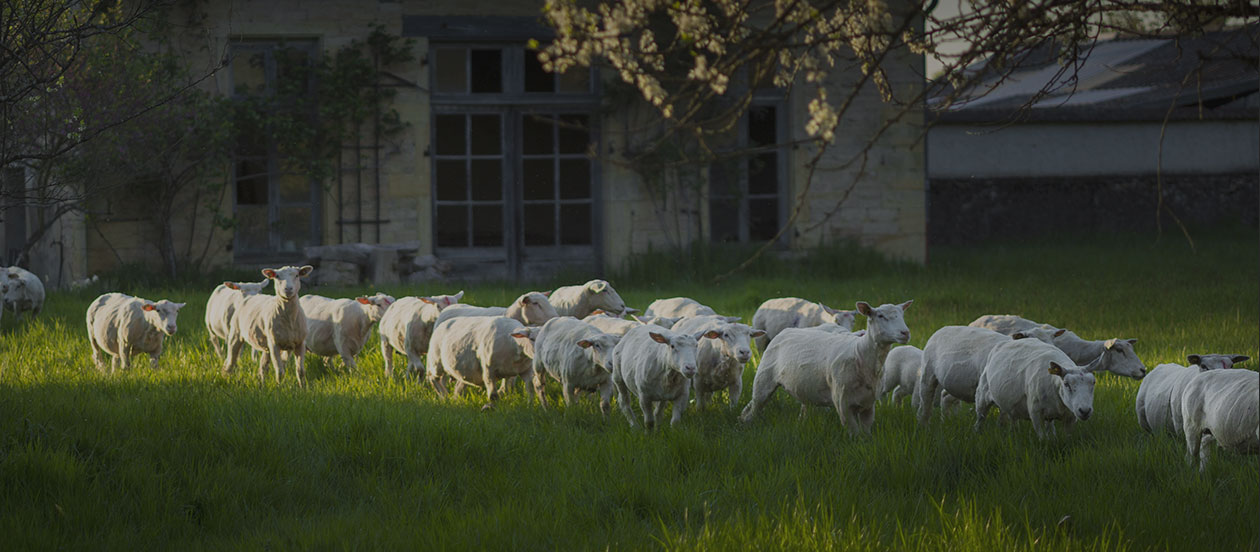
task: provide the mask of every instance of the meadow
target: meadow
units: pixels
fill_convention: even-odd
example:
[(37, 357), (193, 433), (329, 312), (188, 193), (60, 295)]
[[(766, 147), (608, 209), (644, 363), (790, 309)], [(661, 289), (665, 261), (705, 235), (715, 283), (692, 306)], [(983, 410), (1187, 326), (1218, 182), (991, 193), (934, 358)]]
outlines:
[[(225, 377), (201, 323), (213, 276), (175, 285), (138, 271), (117, 289), (146, 298), (187, 301), (156, 372), (140, 361), (128, 373), (102, 375), (91, 364), (82, 313), (100, 289), (51, 294), (42, 317), (19, 325), (6, 315), (0, 339), (0, 549), (558, 549), (1149, 550), (1255, 550), (1260, 544), (1260, 465), (1256, 457), (1217, 451), (1203, 475), (1185, 465), (1183, 440), (1140, 430), (1133, 407), (1138, 381), (1100, 374), (1093, 418), (1042, 442), (1026, 421), (1005, 427), (991, 418), (983, 433), (972, 433), (973, 411), (961, 407), (920, 429), (908, 404), (878, 404), (873, 437), (850, 438), (832, 410), (816, 409), (799, 421), (797, 403), (780, 391), (756, 422), (740, 426), (722, 401), (703, 411), (688, 409), (680, 426), (648, 433), (630, 428), (617, 410), (604, 420), (591, 396), (566, 409), (552, 385), (551, 409), (541, 410), (520, 393), (508, 394), (494, 411), (482, 412), (484, 393), (448, 400), (400, 374), (386, 381), (375, 336), (350, 374), (336, 361), (308, 361), (309, 389), (298, 389), (290, 368), (281, 384), (259, 385), (252, 360)], [(797, 261), (766, 259), (746, 272), (716, 284), (709, 278), (732, 259), (703, 251), (688, 259), (655, 254), (609, 278), (628, 304), (641, 309), (657, 297), (688, 296), (747, 321), (764, 298), (795, 295), (847, 309), (858, 299), (878, 304), (915, 300), (905, 317), (919, 348), (936, 328), (993, 313), (1015, 313), (1072, 329), (1086, 338), (1136, 337), (1138, 353), (1149, 368), (1196, 353), (1245, 354), (1260, 362), (1260, 263), (1254, 229), (1198, 238), (1196, 252), (1175, 237), (1153, 244), (1150, 235), (934, 249), (927, 267), (881, 260), (860, 250), (831, 250)], [(395, 296), (466, 291), (464, 303), (505, 304), (526, 289), (523, 285), (455, 284), (380, 289)], [(365, 288), (302, 290), (340, 297), (369, 290)], [(744, 373), (746, 403), (757, 356)], [(571, 274), (563, 283), (583, 282), (589, 275)]]

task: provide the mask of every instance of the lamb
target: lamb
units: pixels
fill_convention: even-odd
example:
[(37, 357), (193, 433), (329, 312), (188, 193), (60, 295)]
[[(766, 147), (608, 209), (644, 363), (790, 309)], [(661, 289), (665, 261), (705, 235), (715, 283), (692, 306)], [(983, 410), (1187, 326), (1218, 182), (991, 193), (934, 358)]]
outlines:
[(828, 322), (851, 331), (855, 319), (856, 311), (838, 310), (816, 302), (794, 297), (786, 297), (767, 300), (759, 306), (752, 319), (752, 328), (766, 331), (765, 335), (755, 341), (759, 351), (765, 351), (769, 343), (784, 329), (796, 327), (800, 328), (813, 327)]
[(300, 386), (306, 386), (305, 367), (305, 344), (307, 324), (299, 299), (302, 278), (310, 275), (314, 268), (308, 264), (301, 267), (263, 268), (261, 273), (272, 281), (275, 295), (257, 295), (247, 298), (236, 310), (227, 338), (227, 358), (222, 372), (229, 373), (234, 369), (242, 346), (247, 343), (256, 351), (262, 353), (258, 371), (260, 384), (265, 381), (265, 371), (268, 363), (272, 364), (277, 384), (285, 366), (281, 363), (280, 351), (290, 351), (296, 356), (296, 377)]
[(1051, 434), (1055, 434), (1053, 420), (1062, 420), (1069, 429), (1077, 420), (1086, 421), (1092, 414), (1095, 383), (1094, 371), (1099, 370), (1105, 356), (1101, 355), (1085, 367), (1075, 365), (1065, 353), (1052, 344), (1035, 339), (1021, 339), (1002, 342), (993, 349), (981, 373), (975, 395), (976, 420), (974, 429), (979, 432), (990, 406), (996, 405), (1006, 417), (1013, 419), (1029, 419), (1037, 436), (1044, 439), (1048, 422)]
[[(453, 392), (458, 397), (466, 385), (484, 387), (489, 399), (483, 409), (492, 408), (498, 397), (497, 384), (499, 380), (521, 375), (530, 376), (526, 381), (533, 381), (533, 339), (537, 335), (518, 321), (504, 317), (490, 317), (459, 317), (444, 321), (434, 328), (432, 338), (432, 350), (427, 359), (427, 374), (429, 383), (444, 397), (448, 394), (442, 376), (449, 375), (457, 382)], [(545, 407), (545, 401), (540, 392), (539, 399)]]
[(405, 354), (408, 359), (408, 367), (410, 372), (418, 375), (423, 368), (421, 356), (427, 354), (431, 336), (441, 311), (458, 303), (465, 293), (461, 291), (456, 294), (424, 297), (404, 297), (396, 301), (384, 314), (379, 323), (379, 331), (386, 378), (393, 378), (394, 351)]
[(589, 324), (571, 317), (556, 317), (544, 324), (535, 339), (533, 371), (535, 375), (534, 385), (539, 395), (545, 392), (545, 374), (560, 382), (566, 408), (573, 402), (575, 389), (600, 393), (600, 411), (607, 416), (614, 387), (612, 382), (609, 359), (621, 336), (605, 333)]
[(1207, 354), (1203, 355), (1187, 355), (1188, 367), (1173, 363), (1160, 364), (1142, 380), (1136, 397), (1135, 406), (1139, 424), (1147, 433), (1162, 428), (1177, 436), (1183, 435), (1181, 404), (1182, 394), (1189, 381), (1201, 371), (1231, 368), (1235, 364), (1249, 360), (1248, 356), (1238, 355)]
[(830, 406), (836, 410), (850, 435), (861, 433), (868, 435), (872, 432), (874, 407), (880, 374), (892, 343), (905, 344), (911, 336), (904, 320), (904, 312), (913, 302), (909, 301), (898, 305), (886, 304), (874, 308), (864, 301), (856, 303), (857, 311), (868, 319), (866, 335), (828, 334), (811, 329), (785, 329), (769, 346), (763, 355), (753, 383), (752, 398), (739, 417), (742, 422), (750, 422), (780, 385), (793, 397), (802, 403), (802, 416), (808, 405)]
[(1021, 331), (1009, 336), (984, 328), (968, 326), (946, 326), (941, 328), (930, 337), (924, 348), (922, 375), (916, 389), (919, 424), (927, 425), (934, 402), (926, 397), (935, 397), (941, 388), (956, 399), (974, 403), (976, 390), (981, 372), (988, 361), (989, 356), (996, 347), (1013, 339), (1031, 338), (1048, 343), (1059, 333), (1063, 331), (1039, 327)]
[(7, 268), (7, 288), (4, 292), (3, 301), (3, 306), (12, 310), (16, 320), (20, 320), (23, 312), (31, 311), (31, 316), (37, 315), (41, 312), (45, 298), (45, 292), (43, 284), (37, 276), (26, 270), (17, 266)]
[(265, 279), (260, 282), (236, 282), (226, 281), (216, 287), (207, 301), (205, 319), (208, 337), (217, 354), (223, 354), (220, 339), (226, 344), (233, 317), (236, 311), (246, 298), (259, 294), (264, 287), (270, 283), (271, 279)]
[(632, 396), (637, 396), (643, 415), (645, 428), (650, 431), (655, 428), (657, 418), (662, 416), (666, 402), (673, 403), (671, 426), (679, 423), (688, 403), (690, 383), (697, 371), (696, 364), (697, 343), (701, 338), (718, 338), (717, 331), (709, 331), (702, 334), (683, 334), (650, 325), (642, 325), (629, 330), (612, 351), (612, 380), (616, 389), (620, 408), (631, 426), (636, 427), (633, 410), (630, 404)]
[(727, 317), (716, 315), (707, 315), (685, 318), (678, 322), (672, 329), (675, 333), (695, 334), (715, 331), (719, 334), (715, 338), (701, 341), (697, 347), (697, 373), (692, 379), (698, 409), (704, 408), (716, 390), (727, 390), (730, 409), (736, 408), (742, 392), (744, 368), (751, 358), (750, 340), (765, 334), (763, 330), (755, 330), (747, 325), (733, 322)]
[(1213, 370), (1200, 372), (1192, 378), (1182, 394), (1182, 425), (1187, 447), (1186, 461), (1193, 468), (1197, 456), (1200, 472), (1204, 471), (1209, 460), (1212, 443), (1245, 454), (1255, 454), (1260, 451), (1260, 373), (1249, 370)]
[(675, 297), (666, 299), (657, 299), (650, 304), (645, 311), (645, 316), (661, 316), (683, 318), (718, 314), (713, 309), (700, 303), (696, 300), (684, 297)]
[[(1066, 330), (1055, 338), (1053, 344), (1063, 350), (1076, 365), (1086, 365), (1119, 343), (1122, 348), (1124, 343), (1128, 343), (1125, 362), (1109, 362), (1106, 370), (1118, 375), (1139, 379), (1145, 376), (1146, 368), (1131, 347), (1138, 341), (1133, 339), (1084, 340), (1070, 330)], [(1043, 328), (1058, 329), (1052, 326), (1039, 323), (1013, 315), (984, 315), (972, 322), (969, 326), (987, 328), (1010, 336), (1016, 332), (1039, 327)]]
[(607, 281), (601, 280), (592, 280), (580, 285), (559, 287), (550, 293), (549, 299), (558, 316), (570, 316), (581, 319), (590, 315), (593, 311), (598, 309), (619, 315), (630, 312), (622, 299)]
[(483, 307), (462, 304), (443, 309), (436, 320), (435, 325), (453, 318), (463, 316), (505, 316), (516, 320), (527, 326), (541, 326), (551, 319), (557, 316), (556, 311), (548, 299), (548, 292), (527, 292), (519, 297), (508, 307)]
[(162, 300), (155, 302), (119, 293), (107, 293), (98, 297), (89, 305), (86, 315), (86, 325), (94, 363), (103, 373), (105, 353), (111, 356), (110, 373), (114, 373), (119, 366), (127, 370), (130, 366), (130, 356), (140, 353), (149, 354), (152, 369), (157, 369), (165, 337), (176, 334), (178, 312), (185, 304)]
[(364, 346), (372, 328), (395, 301), (394, 297), (381, 293), (370, 296), (360, 296), (353, 299), (332, 299), (317, 295), (308, 295), (300, 297), (300, 303), (307, 320), (306, 350), (323, 357), (340, 356), (348, 370), (358, 370), (354, 359)]

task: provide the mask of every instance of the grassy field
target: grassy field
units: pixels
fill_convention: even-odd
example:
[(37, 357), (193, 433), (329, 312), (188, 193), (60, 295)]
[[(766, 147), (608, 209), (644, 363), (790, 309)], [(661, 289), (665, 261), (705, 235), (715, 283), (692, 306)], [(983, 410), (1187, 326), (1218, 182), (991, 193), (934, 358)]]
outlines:
[[(469, 548), (482, 549), (724, 549), (1133, 550), (1160, 549), (1255, 550), (1260, 542), (1260, 471), (1256, 457), (1217, 452), (1205, 475), (1185, 467), (1182, 440), (1141, 432), (1132, 409), (1138, 382), (1104, 374), (1098, 383), (1094, 417), (1055, 439), (1037, 441), (1028, 422), (971, 432), (972, 413), (964, 407), (920, 430), (908, 405), (879, 404), (872, 439), (849, 439), (834, 412), (819, 409), (798, 422), (796, 404), (781, 391), (755, 423), (741, 427), (724, 407), (687, 411), (681, 425), (648, 434), (630, 429), (617, 411), (605, 421), (592, 400), (542, 411), (518, 394), (508, 395), (494, 412), (480, 412), (483, 394), (449, 402), (402, 376), (387, 382), (375, 339), (360, 358), (360, 371), (347, 374), (336, 361), (308, 363), (310, 389), (297, 389), (289, 371), (283, 384), (259, 387), (250, 363), (226, 378), (201, 326), (209, 286), (168, 287), (137, 277), (128, 294), (188, 301), (156, 373), (145, 367), (111, 377), (92, 369), (83, 323), (84, 309), (98, 291), (51, 295), (43, 317), (18, 327), (6, 316), (0, 345), (0, 549), (156, 549)], [(788, 295), (816, 298), (835, 306), (916, 300), (905, 317), (920, 348), (935, 329), (990, 313), (1016, 313), (1071, 328), (1086, 337), (1136, 337), (1144, 363), (1183, 362), (1187, 353), (1237, 353), (1260, 359), (1260, 268), (1254, 231), (1201, 240), (1197, 254), (1176, 239), (1154, 246), (1146, 239), (934, 250), (928, 268), (878, 261), (867, 254), (831, 252), (797, 264), (768, 260), (746, 274), (714, 286), (694, 259), (644, 261), (612, 281), (628, 304), (642, 308), (653, 298), (686, 295), (748, 320), (762, 299)], [(396, 296), (467, 290), (466, 303), (505, 304), (524, 288), (479, 284), (420, 289), (386, 288)], [(364, 290), (318, 290), (335, 296)], [(754, 370), (746, 370), (745, 402)]]

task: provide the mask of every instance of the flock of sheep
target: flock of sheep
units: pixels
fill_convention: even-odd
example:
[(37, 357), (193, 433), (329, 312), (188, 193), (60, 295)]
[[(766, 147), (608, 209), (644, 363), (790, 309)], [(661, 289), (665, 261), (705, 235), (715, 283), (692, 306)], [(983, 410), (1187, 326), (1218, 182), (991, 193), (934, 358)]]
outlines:
[[(392, 376), (395, 353), (405, 354), (409, 372), (425, 378), (444, 397), (450, 381), (456, 396), (468, 385), (486, 389), (490, 409), (509, 381), (522, 378), (527, 392), (546, 407), (546, 382), (558, 381), (566, 405), (580, 392), (598, 394), (601, 412), (609, 413), (613, 391), (630, 426), (637, 426), (632, 404), (637, 400), (645, 426), (651, 430), (672, 403), (671, 424), (678, 424), (694, 393), (697, 408), (704, 408), (715, 392), (726, 391), (731, 409), (737, 407), (753, 341), (763, 353), (753, 381), (752, 396), (738, 418), (748, 423), (780, 387), (802, 404), (802, 417), (811, 404), (835, 409), (849, 433), (871, 433), (876, 400), (891, 393), (895, 402), (910, 396), (920, 424), (927, 424), (935, 404), (945, 409), (960, 401), (975, 403), (977, 432), (994, 405), (1005, 419), (1029, 419), (1038, 437), (1053, 433), (1056, 419), (1068, 427), (1092, 415), (1096, 371), (1143, 379), (1136, 400), (1137, 417), (1146, 432), (1166, 431), (1186, 438), (1187, 462), (1206, 468), (1211, 443), (1246, 453), (1260, 452), (1260, 373), (1229, 369), (1249, 358), (1241, 355), (1189, 355), (1188, 366), (1161, 364), (1148, 374), (1130, 339), (1084, 340), (1073, 332), (1009, 315), (984, 315), (967, 326), (947, 326), (935, 331), (922, 350), (906, 344), (911, 336), (903, 316), (912, 302), (874, 306), (859, 301), (852, 312), (797, 298), (777, 298), (762, 303), (749, 326), (688, 298), (659, 299), (638, 316), (604, 280), (522, 295), (508, 307), (481, 307), (458, 303), (463, 294), (398, 298), (382, 294), (343, 299), (300, 294), (302, 278), (312, 273), (312, 266), (263, 269), (261, 282), (224, 282), (209, 297), (205, 321), (213, 346), (224, 358), (223, 373), (232, 372), (246, 343), (257, 353), (260, 383), (271, 365), (278, 383), (289, 356), (295, 357), (297, 383), (305, 385), (305, 353), (341, 357), (349, 370), (377, 324), (387, 377)], [(103, 371), (107, 354), (113, 368), (128, 366), (130, 355), (147, 354), (156, 369), (164, 338), (177, 332), (177, 313), (185, 304), (106, 293), (90, 303), (86, 321), (95, 364)], [(12, 267), (0, 282), (6, 306), (18, 313), (41, 310), (44, 289), (31, 273)], [(852, 331), (857, 314), (867, 319), (866, 330)], [(275, 295), (260, 293), (270, 283)]]

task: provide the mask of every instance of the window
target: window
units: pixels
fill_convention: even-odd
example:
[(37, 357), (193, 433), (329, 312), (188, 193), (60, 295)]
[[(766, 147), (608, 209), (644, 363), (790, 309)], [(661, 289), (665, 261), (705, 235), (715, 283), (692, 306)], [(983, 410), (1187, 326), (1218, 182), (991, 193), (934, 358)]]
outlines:
[[(236, 220), (234, 251), (237, 257), (283, 253), (299, 254), (305, 246), (319, 243), (319, 187), (317, 182), (293, 167), (278, 154), (276, 144), (270, 133), (252, 110), (261, 105), (266, 109), (292, 109), (280, 102), (247, 103), (242, 100), (237, 118), (239, 139), (235, 159), (234, 211)], [(272, 96), (278, 92), (299, 93), (310, 88), (309, 72), (301, 70), (315, 60), (317, 44), (313, 41), (244, 41), (232, 45), (230, 62), (233, 96), (240, 99)]]
[(592, 223), (591, 186), (592, 174), (591, 161), (585, 156), (590, 139), (588, 116), (579, 114), (535, 114), (526, 115), (523, 120), (522, 167), (525, 245), (590, 245)]
[(440, 223), (436, 229), (435, 238), (437, 247), (501, 247), (504, 241), (503, 230), (503, 168), (504, 164), (502, 118), (500, 114), (448, 114), (435, 116), (434, 178), (436, 213)]
[(748, 152), (711, 165), (709, 179), (709, 207), (710, 239), (715, 242), (736, 242), (763, 241), (772, 239), (779, 230), (783, 207), (782, 192), (786, 178), (784, 148), (780, 146), (782, 119), (785, 112), (781, 102), (756, 102), (750, 108), (741, 123), (736, 149)]

